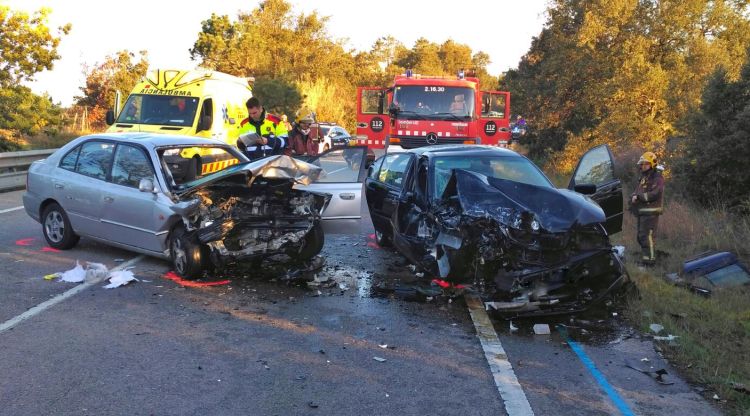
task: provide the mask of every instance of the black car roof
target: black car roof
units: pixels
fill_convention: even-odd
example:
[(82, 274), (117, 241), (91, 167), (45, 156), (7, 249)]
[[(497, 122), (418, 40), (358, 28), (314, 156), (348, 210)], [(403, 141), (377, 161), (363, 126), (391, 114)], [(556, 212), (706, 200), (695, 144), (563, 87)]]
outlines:
[(467, 145), (460, 144), (456, 145), (439, 145), (423, 147), (408, 150), (409, 153), (413, 153), (419, 156), (431, 157), (442, 156), (461, 156), (465, 157), (476, 156), (512, 156), (521, 157), (518, 153), (508, 149), (494, 147), (490, 146), (474, 145)]

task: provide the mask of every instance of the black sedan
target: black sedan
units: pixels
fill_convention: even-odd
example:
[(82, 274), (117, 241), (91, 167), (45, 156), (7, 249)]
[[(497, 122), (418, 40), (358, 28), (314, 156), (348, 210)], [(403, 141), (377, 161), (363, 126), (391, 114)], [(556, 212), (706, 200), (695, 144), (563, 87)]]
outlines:
[(379, 245), (390, 245), (429, 274), (456, 283), (470, 283), (487, 298), (494, 300), (493, 307), (514, 316), (525, 316), (582, 311), (598, 301), (629, 280), (626, 270), (610, 244), (609, 235), (621, 231), (623, 207), (621, 182), (615, 177), (613, 159), (608, 146), (598, 146), (582, 156), (567, 189), (557, 189), (535, 164), (511, 150), (483, 146), (447, 145), (413, 149), (408, 152), (385, 154), (371, 166), (366, 181), (366, 196)]

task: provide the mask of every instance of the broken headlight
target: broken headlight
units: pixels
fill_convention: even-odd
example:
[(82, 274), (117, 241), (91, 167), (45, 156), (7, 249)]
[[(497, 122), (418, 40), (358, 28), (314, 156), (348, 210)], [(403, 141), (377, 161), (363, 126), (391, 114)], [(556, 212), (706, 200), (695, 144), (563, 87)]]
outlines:
[(520, 212), (515, 214), (510, 224), (512, 228), (523, 231), (539, 232), (541, 228), (541, 224), (534, 214), (529, 212)]

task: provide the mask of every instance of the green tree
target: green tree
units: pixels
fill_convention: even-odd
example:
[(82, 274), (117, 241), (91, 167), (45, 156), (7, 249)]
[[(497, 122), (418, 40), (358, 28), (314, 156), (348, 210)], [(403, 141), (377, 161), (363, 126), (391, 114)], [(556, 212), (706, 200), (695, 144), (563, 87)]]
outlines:
[(688, 195), (697, 201), (707, 205), (717, 203), (740, 209), (746, 213), (750, 210), (750, 171), (742, 168), (750, 158), (750, 58), (748, 58), (738, 80), (732, 81), (726, 69), (720, 68), (711, 76), (702, 96), (701, 111), (692, 116), (688, 122), (691, 128), (684, 144), (685, 156), (675, 160), (675, 178), (679, 185), (687, 191)]
[(59, 106), (52, 103), (50, 97), (35, 95), (29, 88), (19, 85), (23, 81), (32, 81), (36, 73), (46, 69), (52, 69), (54, 61), (58, 59), (57, 47), (62, 36), (70, 30), (69, 24), (59, 28), (57, 33), (52, 33), (47, 25), (48, 9), (41, 9), (30, 16), (26, 13), (11, 10), (8, 6), (0, 5), (0, 151), (14, 150), (20, 147), (22, 134), (28, 136), (43, 133), (54, 134), (60, 129), (62, 122), (61, 110)]
[(52, 69), (54, 61), (60, 58), (57, 51), (61, 36), (68, 33), (71, 27), (70, 23), (59, 28), (57, 37), (47, 28), (47, 16), (51, 10), (43, 8), (29, 16), (27, 13), (12, 11), (8, 6), (0, 5), (0, 88), (15, 85), (24, 80), (32, 80), (35, 74), (46, 69)]
[[(356, 57), (344, 49), (342, 40), (332, 39), (326, 29), (328, 18), (320, 16), (315, 12), (308, 14), (294, 12), (290, 3), (284, 0), (265, 0), (255, 9), (248, 13), (240, 11), (235, 22), (224, 16), (213, 15), (203, 23), (202, 30), (190, 52), (193, 59), (200, 61), (202, 66), (239, 76), (253, 76), (262, 81), (260, 93), (266, 87), (294, 84), (301, 95), (309, 95), (313, 92), (304, 90), (319, 82), (331, 83), (337, 87), (336, 91), (349, 91), (351, 95), (332, 104), (342, 109), (354, 96), (353, 84), (358, 81), (368, 79), (355, 64)], [(285, 107), (284, 112), (296, 113)]]
[(76, 105), (88, 107), (88, 123), (94, 131), (100, 131), (106, 129), (105, 117), (107, 110), (114, 108), (116, 91), (120, 91), (124, 99), (130, 92), (137, 82), (145, 75), (148, 68), (148, 62), (146, 50), (139, 52), (139, 59), (135, 61), (136, 55), (128, 50), (119, 51), (115, 56), (107, 56), (103, 63), (88, 67), (83, 67), (86, 78), (85, 84), (81, 89), (83, 95), (76, 98)]
[(284, 115), (290, 116), (290, 122), (295, 113), (300, 107), (302, 103), (302, 97), (295, 85), (278, 79), (266, 78), (257, 78), (253, 86), (253, 94), (257, 96), (266, 110), (279, 116)]
[(49, 96), (40, 96), (33, 93), (27, 86), (13, 86), (0, 89), (0, 151), (19, 150), (23, 141), (20, 136), (32, 136), (40, 134), (55, 135), (63, 128), (62, 111), (60, 106), (54, 104)]
[[(548, 9), (548, 19), (540, 35), (534, 39), (530, 50), (522, 59), (517, 70), (507, 72), (504, 82), (513, 95), (514, 108), (524, 113), (537, 130), (568, 139), (561, 154), (555, 156), (555, 163), (561, 171), (570, 171), (583, 149), (604, 141), (618, 148), (643, 147), (662, 152), (668, 137), (684, 134), (686, 130), (685, 117), (696, 109), (700, 101), (698, 94), (710, 73), (718, 64), (725, 64), (729, 75), (736, 78), (745, 55), (744, 47), (750, 42), (750, 28), (745, 1), (688, 0), (681, 2), (667, 2), (628, 0), (609, 1), (554, 0)], [(547, 137), (540, 135), (537, 148), (547, 153)], [(560, 128), (568, 134), (559, 134)]]

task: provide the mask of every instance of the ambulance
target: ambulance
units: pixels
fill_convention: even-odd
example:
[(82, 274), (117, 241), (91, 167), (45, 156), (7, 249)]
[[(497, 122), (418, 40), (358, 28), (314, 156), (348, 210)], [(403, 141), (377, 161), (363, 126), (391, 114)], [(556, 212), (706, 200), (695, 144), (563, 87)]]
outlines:
[[(217, 139), (233, 145), (237, 142), (242, 120), (248, 117), (245, 103), (252, 95), (252, 78), (242, 78), (215, 71), (203, 69), (187, 70), (157, 69), (148, 72), (133, 88), (118, 115), (112, 109), (106, 113), (108, 132), (148, 132), (184, 135)], [(180, 155), (171, 155), (168, 162), (174, 175), (185, 175), (182, 179), (187, 180), (222, 169), (239, 161), (235, 160), (222, 160), (198, 148), (183, 150)]]

